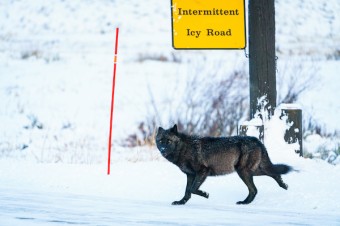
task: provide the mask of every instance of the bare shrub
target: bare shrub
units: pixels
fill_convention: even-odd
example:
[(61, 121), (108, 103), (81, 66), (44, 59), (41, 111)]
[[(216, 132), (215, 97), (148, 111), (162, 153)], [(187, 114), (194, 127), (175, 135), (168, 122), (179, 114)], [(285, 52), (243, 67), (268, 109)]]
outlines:
[(328, 54), (326, 54), (327, 61), (328, 60), (339, 60), (340, 58), (340, 49), (334, 49), (333, 52), (332, 52)]
[(326, 132), (325, 126), (320, 124), (313, 116), (313, 115), (306, 113), (304, 113), (303, 122), (303, 131), (305, 131), (304, 136), (305, 138), (310, 135), (313, 134), (317, 134), (323, 137), (328, 137), (331, 135), (327, 133)]
[(322, 124), (315, 119), (311, 114), (306, 113), (304, 114), (303, 123), (303, 131), (305, 131), (304, 136), (305, 137), (314, 134), (320, 135), (321, 137), (328, 138), (340, 138), (340, 132), (339, 130), (329, 131), (327, 130), (326, 125)]
[(137, 61), (141, 63), (149, 60), (153, 61), (168, 62), (180, 63), (182, 61), (178, 54), (174, 54), (173, 51), (170, 55), (166, 55), (161, 53), (151, 53), (147, 52), (149, 53), (140, 53), (139, 52)]
[(31, 58), (39, 59), (43, 59), (47, 63), (55, 61), (59, 61), (60, 59), (60, 57), (58, 53), (48, 52), (44, 52), (38, 49), (32, 48), (34, 49), (29, 49), (25, 50), (20, 53), (20, 58), (23, 60), (27, 60)]
[(123, 144), (123, 146), (131, 147), (142, 146), (146, 145), (149, 146), (153, 146), (155, 145), (155, 141), (154, 139), (156, 131), (156, 126), (155, 118), (151, 117), (147, 117), (146, 122), (141, 122), (138, 127), (138, 131), (135, 133), (129, 135), (125, 140)]
[[(164, 97), (166, 104), (157, 102), (150, 85), (149, 89), (150, 99), (149, 114), (138, 126), (137, 131), (128, 137), (125, 141), (125, 145), (130, 147), (141, 146), (155, 146), (155, 134), (158, 126), (171, 126), (175, 123), (177, 123), (179, 130), (189, 134), (196, 134), (202, 136), (228, 136), (236, 134), (239, 122), (247, 119), (249, 112), (248, 94), (249, 90), (248, 77), (244, 67), (226, 73), (222, 63), (210, 66), (210, 70), (205, 68), (206, 62), (201, 64), (192, 64), (189, 71), (190, 75), (186, 77), (182, 93), (179, 89), (175, 91), (176, 95), (182, 95), (177, 102), (171, 98)], [(316, 84), (318, 72), (318, 66), (314, 64), (309, 65), (304, 62), (296, 62), (292, 63), (286, 63), (279, 71), (277, 79), (278, 103), (296, 103), (304, 92), (314, 88)], [(306, 111), (303, 115), (303, 123), (304, 139), (313, 134), (317, 134), (326, 139), (339, 143), (339, 132), (328, 133), (325, 127), (312, 117), (314, 116)], [(315, 152), (310, 152), (304, 149), (304, 157), (309, 158), (320, 158), (331, 164), (340, 164), (340, 150), (339, 145), (330, 147), (326, 146), (322, 146)]]
[(303, 92), (312, 88), (315, 86), (319, 69), (316, 64), (303, 62), (294, 62), (286, 62), (282, 67), (277, 74), (277, 88), (278, 98), (277, 96), (278, 102), (277, 100), (278, 105), (282, 103), (295, 103), (298, 99), (298, 98)]
[(30, 57), (34, 57), (38, 59), (41, 58), (42, 58), (43, 54), (40, 50), (34, 49), (36, 50), (25, 51), (21, 53), (21, 58), (25, 60), (25, 59), (29, 59)]
[[(205, 68), (206, 63), (196, 64), (191, 63), (189, 71), (190, 75), (186, 77), (183, 92), (176, 93), (176, 95), (182, 94), (179, 102), (171, 101), (171, 98), (163, 98), (168, 100), (165, 105), (161, 105), (156, 101), (151, 87), (149, 87), (150, 103), (148, 116), (142, 120), (138, 126), (137, 131), (132, 134), (125, 140), (124, 145), (129, 147), (142, 146), (146, 145), (151, 146), (155, 145), (154, 137), (158, 126), (170, 126), (175, 122), (178, 126), (179, 130), (189, 134), (196, 134), (202, 136), (230, 136), (236, 134), (239, 122), (248, 119), (249, 111), (249, 91), (248, 76), (244, 66), (227, 73), (221, 62), (211, 66), (209, 70)], [(305, 65), (305, 63), (297, 62), (295, 63), (286, 63), (279, 71), (277, 81), (278, 99), (278, 103), (295, 103), (303, 93), (313, 88), (317, 77), (318, 67), (314, 65)], [(324, 127), (319, 124), (311, 115), (305, 112), (303, 122), (304, 138), (310, 134), (319, 134), (322, 136), (330, 136), (330, 134), (326, 134)]]
[(228, 136), (236, 134), (239, 121), (248, 116), (248, 80), (244, 67), (226, 74), (221, 62), (214, 70), (205, 71), (204, 64), (195, 65), (191, 68), (189, 77), (187, 76), (185, 87), (180, 101), (176, 103), (169, 101), (167, 105), (161, 110), (154, 100), (153, 93), (149, 87), (149, 92), (151, 101), (152, 109), (144, 121), (139, 124), (137, 132), (128, 136), (124, 144), (131, 147), (139, 145), (154, 145), (154, 137), (157, 126), (162, 125), (162, 119), (161, 114), (166, 110), (170, 114), (164, 121), (176, 123), (179, 129), (189, 134), (198, 134), (204, 136)]
[[(294, 62), (290, 61), (285, 63), (279, 71), (277, 78), (278, 104), (285, 103), (296, 103), (301, 95), (307, 91), (312, 89), (316, 87), (319, 80), (318, 78), (319, 66), (315, 62), (301, 61)], [(324, 125), (314, 118), (313, 114), (307, 111), (303, 111), (303, 124), (304, 138), (311, 134), (317, 134), (323, 137), (327, 137), (327, 138), (340, 136), (338, 131), (331, 132), (327, 131), (326, 125)]]
[(212, 74), (206, 76), (201, 80), (196, 78), (199, 76), (193, 76), (188, 81), (183, 100), (183, 104), (176, 114), (177, 118), (172, 119), (171, 121), (177, 122), (179, 129), (190, 134), (198, 134), (206, 136), (229, 136), (236, 133), (237, 127), (240, 120), (248, 115), (247, 98), (247, 77), (244, 70), (236, 70), (228, 74), (217, 79), (219, 71), (212, 72)]

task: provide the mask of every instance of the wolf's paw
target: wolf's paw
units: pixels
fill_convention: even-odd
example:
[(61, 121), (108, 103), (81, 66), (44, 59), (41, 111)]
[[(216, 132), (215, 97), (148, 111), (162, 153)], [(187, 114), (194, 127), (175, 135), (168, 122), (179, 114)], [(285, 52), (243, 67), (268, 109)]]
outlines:
[(186, 202), (186, 200), (185, 200), (181, 199), (183, 200), (177, 201), (172, 202), (172, 205), (184, 205)]
[(248, 204), (252, 202), (252, 200), (249, 200), (248, 198), (243, 201), (239, 201), (235, 204), (242, 205)]
[(284, 189), (287, 190), (288, 189), (288, 185), (284, 183), (280, 186)]
[(195, 192), (192, 193), (200, 196), (201, 196), (205, 198), (209, 198), (209, 193), (208, 193), (204, 191), (198, 190)]
[(240, 205), (250, 204), (248, 203), (250, 202), (241, 201), (239, 201), (235, 204)]
[(209, 193), (205, 192), (204, 191), (202, 196), (208, 199), (209, 197)]

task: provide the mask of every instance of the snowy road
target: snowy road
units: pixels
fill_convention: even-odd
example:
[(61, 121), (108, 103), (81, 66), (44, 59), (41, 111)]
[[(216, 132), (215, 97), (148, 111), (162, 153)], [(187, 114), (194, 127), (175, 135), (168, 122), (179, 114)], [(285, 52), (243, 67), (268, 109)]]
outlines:
[(269, 177), (255, 177), (255, 183), (260, 191), (251, 205), (241, 206), (234, 204), (248, 195), (246, 187), (236, 174), (225, 176), (208, 178), (202, 189), (210, 193), (209, 200), (195, 196), (184, 206), (171, 206), (171, 202), (182, 197), (185, 186), (185, 176), (176, 167), (166, 162), (116, 163), (112, 164), (110, 177), (106, 174), (104, 165), (50, 164), (40, 164), (18, 161), (0, 160), (0, 226), (71, 225), (99, 225), (103, 226), (120, 225), (328, 225), (340, 225), (340, 184), (338, 180), (340, 173), (339, 167), (320, 162), (302, 159), (299, 158), (290, 162), (302, 172), (285, 175), (284, 179), (290, 186), (288, 191), (282, 189)]
[(3, 226), (23, 225), (27, 226), (34, 225), (145, 225), (340, 225), (340, 215), (333, 212), (322, 212), (322, 213), (298, 211), (289, 211), (278, 209), (274, 206), (273, 209), (269, 209), (267, 204), (264, 209), (257, 205), (241, 206), (233, 204), (228, 204), (224, 205), (220, 203), (208, 202), (203, 201), (198, 203), (194, 201), (184, 206), (171, 206), (169, 202), (162, 201), (148, 201), (146, 197), (139, 200), (133, 200), (103, 196), (76, 194), (64, 191), (60, 192), (41, 190), (38, 191), (25, 188), (10, 188), (0, 188), (0, 225)]
[(18, 188), (8, 190), (4, 189), (0, 189), (0, 225), (23, 225), (27, 226), (32, 225), (224, 225), (228, 224), (233, 225), (340, 225), (340, 216), (334, 214), (315, 214), (304, 212), (274, 211), (270, 209), (260, 209), (254, 206), (218, 205), (209, 204), (205, 205), (189, 204), (185, 206), (172, 206), (168, 203), (147, 201), (137, 201), (87, 195), (75, 195), (68, 193), (42, 192), (29, 191)]

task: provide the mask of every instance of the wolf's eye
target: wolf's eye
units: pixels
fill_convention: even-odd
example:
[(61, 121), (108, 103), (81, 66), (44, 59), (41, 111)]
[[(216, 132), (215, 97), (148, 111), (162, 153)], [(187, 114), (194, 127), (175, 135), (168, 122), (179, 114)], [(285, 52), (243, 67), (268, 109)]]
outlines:
[(171, 142), (171, 140), (169, 139), (164, 139), (162, 143), (166, 144), (170, 144)]

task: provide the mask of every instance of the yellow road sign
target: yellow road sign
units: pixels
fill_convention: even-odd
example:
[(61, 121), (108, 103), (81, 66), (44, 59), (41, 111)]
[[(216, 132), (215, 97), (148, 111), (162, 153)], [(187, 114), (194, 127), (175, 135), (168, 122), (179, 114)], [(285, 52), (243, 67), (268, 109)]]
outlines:
[(171, 0), (172, 22), (172, 33), (173, 47), (176, 49), (244, 49), (246, 45), (245, 9), (245, 5), (244, 0)]

